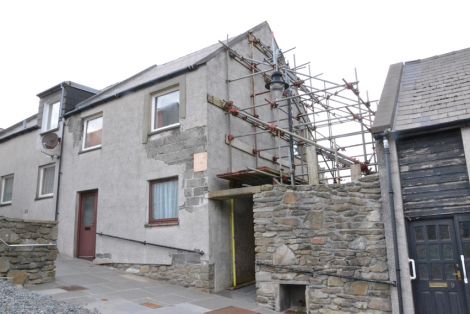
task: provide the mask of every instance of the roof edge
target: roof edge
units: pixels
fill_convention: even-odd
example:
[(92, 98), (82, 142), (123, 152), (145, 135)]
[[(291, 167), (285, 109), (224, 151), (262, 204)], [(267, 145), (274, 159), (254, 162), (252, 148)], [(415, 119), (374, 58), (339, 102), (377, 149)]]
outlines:
[[(155, 79), (127, 89), (115, 94), (109, 96), (96, 102), (92, 102), (86, 106), (80, 107), (80, 103), (75, 107), (77, 108), (65, 114), (65, 117), (71, 116), (85, 110), (107, 102), (120, 97), (125, 94), (145, 88), (156, 83), (161, 82), (197, 69), (208, 62), (220, 53), (226, 49), (222, 44), (219, 48), (184, 69), (179, 70), (169, 73), (163, 77), (160, 77)], [(238, 35), (230, 39), (227, 44), (228, 46), (233, 45), (239, 42), (250, 33), (254, 32), (266, 26), (272, 31), (267, 21), (261, 23)], [(154, 65), (122, 81), (110, 86), (111, 89), (149, 70), (159, 65)], [(88, 102), (94, 98), (98, 97), (101, 94), (99, 93), (83, 101), (84, 102)], [(180, 58), (178, 58), (168, 62), (172, 62)]]
[(377, 110), (375, 117), (373, 127), (372, 125), (371, 130), (372, 134), (376, 134), (381, 133), (388, 129), (392, 128), (395, 115), (398, 97), (404, 65), (403, 63), (396, 63), (391, 65), (390, 65), (389, 69), (384, 85)]

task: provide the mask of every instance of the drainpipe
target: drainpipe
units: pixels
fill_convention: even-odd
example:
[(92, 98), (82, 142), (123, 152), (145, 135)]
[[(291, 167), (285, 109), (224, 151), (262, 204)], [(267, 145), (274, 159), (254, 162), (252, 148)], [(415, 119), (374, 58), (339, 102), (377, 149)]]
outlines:
[(390, 151), (388, 138), (389, 134), (389, 130), (388, 129), (382, 137), (385, 154), (385, 161), (387, 172), (388, 184), (389, 204), (391, 215), (390, 214), (391, 219), (393, 239), (394, 252), (394, 256), (396, 276), (396, 284), (398, 297), (399, 309), (399, 313), (402, 314), (403, 312), (403, 304), (401, 284), (401, 271), (399, 261), (399, 253), (397, 236), (396, 223), (395, 209), (394, 198), (394, 193), (392, 183), (392, 175), (390, 157)]
[(58, 158), (58, 164), (57, 187), (56, 192), (55, 213), (55, 221), (58, 221), (59, 211), (59, 205), (60, 187), (61, 173), (62, 159), (64, 140), (65, 125), (65, 121), (64, 112), (65, 114), (64, 97), (65, 91), (64, 83), (62, 83), (61, 86), (62, 91), (61, 96), (60, 106), (62, 107), (61, 110), (61, 114), (60, 118), (61, 122), (61, 128), (62, 128), (60, 140), (60, 152)]

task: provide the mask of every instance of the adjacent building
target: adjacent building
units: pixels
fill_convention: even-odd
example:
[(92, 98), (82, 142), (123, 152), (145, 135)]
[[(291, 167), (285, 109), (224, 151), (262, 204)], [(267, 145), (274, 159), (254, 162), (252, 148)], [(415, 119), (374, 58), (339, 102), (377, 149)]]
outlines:
[(470, 268), (470, 190), (469, 179), (470, 145), (470, 48), (429, 58), (391, 65), (389, 70), (372, 130), (377, 140), (377, 151), (380, 163), (381, 184), (388, 252), (389, 267), (392, 277), (399, 278), (397, 287), (392, 292), (394, 311), (398, 313), (400, 306), (405, 313), (468, 313), (470, 309), (470, 288), (468, 280)]
[[(228, 78), (252, 74), (225, 47), (249, 54), (255, 59), (262, 60), (264, 55), (256, 47), (266, 48), (273, 41), (271, 29), (265, 22), (240, 35), (167, 63), (150, 67), (127, 79), (102, 90), (97, 90), (71, 82), (64, 82), (41, 93), (38, 114), (0, 132), (0, 174), (1, 180), (0, 215), (26, 219), (59, 220), (58, 249), (62, 254), (134, 268), (156, 278), (170, 278), (178, 283), (217, 291), (240, 283), (254, 281), (254, 242), (252, 196), (229, 201), (207, 199), (208, 192), (228, 188), (230, 183), (216, 175), (255, 168), (279, 169), (281, 164), (276, 156), (266, 153), (258, 154), (245, 147), (253, 147), (253, 142), (266, 148), (275, 147), (277, 142), (271, 134), (242, 138), (230, 144), (228, 124), (232, 130), (243, 130), (247, 128), (242, 120), (228, 118), (227, 112), (209, 103), (209, 99), (229, 99), (242, 109), (251, 107), (253, 98), (262, 103), (270, 95), (252, 93), (253, 87), (266, 90), (266, 82), (262, 75), (228, 84)], [(257, 109), (257, 115), (269, 121), (277, 119), (271, 107)], [(287, 128), (287, 121), (281, 122), (277, 125)], [(237, 236), (236, 244), (231, 241)]]

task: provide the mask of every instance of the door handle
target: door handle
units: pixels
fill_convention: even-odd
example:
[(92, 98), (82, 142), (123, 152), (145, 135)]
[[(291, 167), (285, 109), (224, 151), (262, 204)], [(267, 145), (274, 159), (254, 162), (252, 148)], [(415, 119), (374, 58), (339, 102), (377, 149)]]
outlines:
[(467, 284), (468, 284), (468, 280), (466, 270), (464, 255), (460, 255), (462, 266), (463, 273), (464, 277), (464, 283)]
[(410, 279), (413, 280), (417, 279), (416, 278), (416, 270), (415, 263), (414, 259), (409, 259), (409, 263), (411, 263), (411, 265), (412, 275), (410, 275)]

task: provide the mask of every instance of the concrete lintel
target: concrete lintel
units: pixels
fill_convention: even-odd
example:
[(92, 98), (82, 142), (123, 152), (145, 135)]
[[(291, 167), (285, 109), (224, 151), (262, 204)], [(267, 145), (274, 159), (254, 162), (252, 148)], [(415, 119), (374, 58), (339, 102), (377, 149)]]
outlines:
[(262, 186), (250, 186), (248, 187), (237, 188), (215, 191), (209, 192), (208, 197), (209, 199), (218, 200), (223, 200), (240, 197), (243, 196), (249, 196), (262, 191)]

